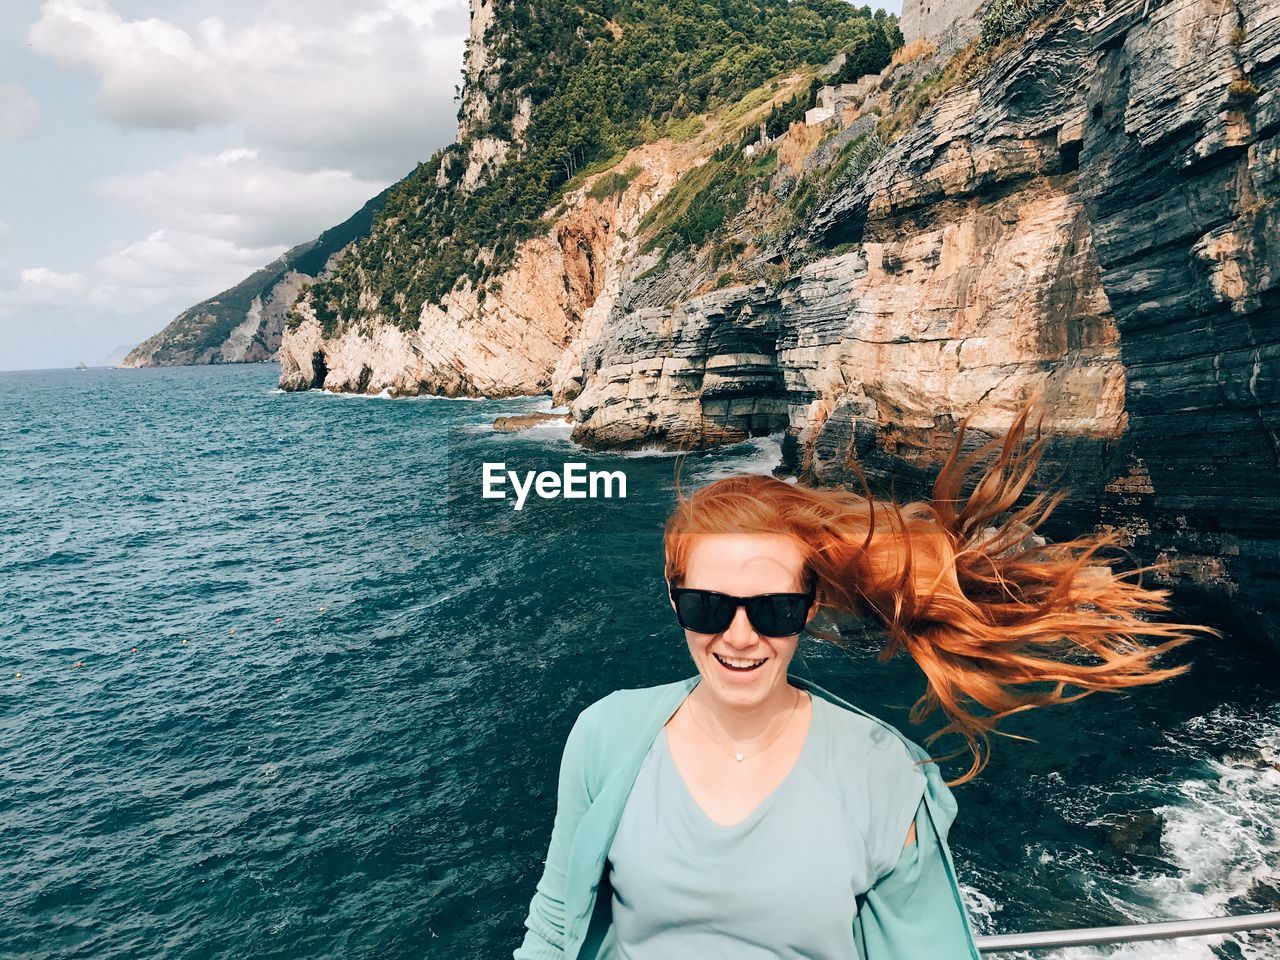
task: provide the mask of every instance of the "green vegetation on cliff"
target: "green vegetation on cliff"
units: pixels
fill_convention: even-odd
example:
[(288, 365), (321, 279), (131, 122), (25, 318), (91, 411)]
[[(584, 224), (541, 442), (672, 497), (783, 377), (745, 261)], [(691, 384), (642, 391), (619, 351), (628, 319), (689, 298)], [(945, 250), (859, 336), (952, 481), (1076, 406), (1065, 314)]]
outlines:
[(776, 153), (768, 152), (753, 159), (746, 159), (736, 147), (729, 145), (720, 149), (705, 163), (682, 178), (662, 202), (652, 208), (642, 222), (641, 229), (650, 233), (643, 249), (666, 251), (700, 246), (720, 231), (724, 223), (743, 209), (753, 189), (768, 180), (778, 165)]
[[(844, 49), (857, 64), (901, 40), (893, 18), (838, 0), (588, 0), (571, 6), (556, 0), (496, 0), (493, 23), (485, 37), (489, 62), (500, 66), (473, 78), (489, 108), (477, 115), (472, 96), (467, 138), (437, 153), (392, 190), (373, 230), (328, 278), (311, 288), (311, 306), (328, 334), (344, 323), (377, 315), (408, 328), (415, 325), (423, 303), (437, 302), (465, 277), (479, 285), (509, 265), (519, 244), (544, 227), (542, 218), (573, 180), (589, 167), (599, 167), (631, 147), (672, 131), (695, 115), (735, 101), (769, 78), (789, 70), (824, 63)], [(510, 153), (497, 169), (468, 190), (461, 186), (474, 143), (486, 137), (511, 142)], [(688, 227), (686, 241), (708, 230), (722, 213), (712, 208)], [(361, 290), (374, 291), (378, 304), (361, 303)], [(522, 104), (531, 105), (526, 127), (520, 126)]]
[(978, 51), (983, 52), (998, 45), (1009, 37), (1021, 36), (1028, 26), (1037, 19), (1056, 10), (1063, 5), (1064, 0), (992, 0), (981, 17)]

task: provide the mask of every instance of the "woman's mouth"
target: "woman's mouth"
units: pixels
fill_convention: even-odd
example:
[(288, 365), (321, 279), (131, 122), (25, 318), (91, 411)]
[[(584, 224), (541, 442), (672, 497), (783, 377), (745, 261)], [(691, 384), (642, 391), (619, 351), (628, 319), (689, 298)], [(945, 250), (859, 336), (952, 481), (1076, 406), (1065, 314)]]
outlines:
[(757, 668), (767, 661), (768, 658), (758, 659), (730, 658), (723, 657), (719, 654), (713, 653), (713, 655), (718, 662), (727, 669), (736, 672), (749, 672)]

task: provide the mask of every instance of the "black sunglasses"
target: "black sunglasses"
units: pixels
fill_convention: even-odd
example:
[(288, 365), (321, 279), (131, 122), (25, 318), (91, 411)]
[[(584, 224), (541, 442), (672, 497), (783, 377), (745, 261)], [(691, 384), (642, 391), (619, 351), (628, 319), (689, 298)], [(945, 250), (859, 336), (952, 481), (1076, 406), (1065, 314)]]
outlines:
[(671, 587), (669, 591), (681, 626), (698, 633), (713, 634), (720, 633), (729, 627), (739, 606), (745, 607), (748, 619), (755, 631), (763, 636), (784, 637), (799, 634), (804, 627), (815, 596), (814, 592), (765, 594), (748, 597), (738, 597), (707, 590)]

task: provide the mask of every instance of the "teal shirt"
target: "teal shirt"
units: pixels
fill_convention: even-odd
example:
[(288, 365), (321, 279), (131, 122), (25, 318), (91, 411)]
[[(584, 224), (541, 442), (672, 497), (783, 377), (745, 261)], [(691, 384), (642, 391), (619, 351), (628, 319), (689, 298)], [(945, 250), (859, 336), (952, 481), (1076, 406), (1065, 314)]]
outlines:
[[(526, 936), (512, 957), (521, 960), (620, 960), (606, 863), (629, 796), (650, 748), (670, 717), (701, 678), (696, 676), (655, 687), (617, 690), (581, 711), (566, 741), (560, 769), (556, 811), (546, 862), (525, 920)], [(858, 899), (853, 890), (852, 933), (859, 960), (981, 960), (945, 839), (958, 808), (935, 763), (924, 764), (925, 787), (915, 815), (917, 842), (902, 848), (907, 825), (904, 821), (895, 846), (885, 830), (880, 864), (893, 863)], [(791, 684), (872, 722), (871, 735), (896, 738), (915, 761), (928, 755), (897, 730), (807, 680), (791, 676)], [(866, 803), (879, 803), (889, 794), (869, 784)]]
[(669, 960), (680, 956), (711, 960), (857, 960), (852, 927), (860, 896), (893, 866), (922, 799), (927, 779), (901, 742), (872, 720), (841, 709), (820, 697), (812, 697), (812, 713), (801, 749), (786, 777), (747, 815), (729, 826), (715, 823), (694, 799), (671, 755), (665, 728), (656, 738), (631, 789), (607, 859), (617, 946), (621, 960)]

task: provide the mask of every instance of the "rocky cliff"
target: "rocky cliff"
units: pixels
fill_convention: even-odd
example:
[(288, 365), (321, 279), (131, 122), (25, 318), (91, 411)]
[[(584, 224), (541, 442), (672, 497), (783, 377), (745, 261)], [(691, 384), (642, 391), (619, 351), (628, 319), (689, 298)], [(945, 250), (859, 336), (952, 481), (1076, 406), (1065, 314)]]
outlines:
[(1280, 215), (1280, 7), (1274, 1), (1232, 4), (1174, 0), (1078, 9), (992, 64), (981, 78), (948, 91), (858, 179), (819, 209), (804, 237), (820, 250), (852, 244), (841, 256), (822, 256), (781, 281), (616, 313), (585, 361), (588, 386), (574, 403), (575, 437), (592, 444), (718, 441), (785, 428), (791, 465), (822, 483), (852, 482), (850, 459), (903, 494), (922, 493), (961, 416), (972, 412), (980, 433), (999, 434), (1016, 402), (1039, 387), (1050, 402), (1057, 439), (1045, 474), (1069, 482), (1077, 491), (1052, 525), (1062, 534), (1090, 521), (1121, 527), (1143, 561), (1178, 560), (1177, 579), (1247, 619), (1249, 627), (1280, 644), (1276, 504), (1280, 491), (1276, 381), (1280, 370)]
[[(311, 313), (286, 334), (282, 358), (285, 386), (492, 395), (546, 391), (571, 404), (575, 439), (589, 446), (706, 445), (785, 430), (788, 465), (816, 482), (848, 484), (855, 459), (873, 481), (906, 496), (924, 492), (963, 415), (971, 414), (977, 440), (1002, 433), (1016, 405), (1035, 391), (1049, 401), (1054, 442), (1042, 478), (1070, 484), (1074, 494), (1050, 522), (1058, 534), (1096, 523), (1121, 528), (1139, 561), (1178, 561), (1168, 574), (1194, 596), (1225, 602), (1255, 630), (1280, 644), (1280, 525), (1275, 518), (1280, 485), (1276, 382), (1279, 369), (1280, 1), (1125, 0), (1110, 4), (1074, 3), (1005, 43), (986, 42), (896, 66), (845, 111), (841, 133), (816, 136), (800, 124), (773, 143), (774, 164), (739, 190), (747, 195), (709, 236), (655, 245), (664, 214), (694, 177), (712, 178), (714, 137), (681, 150), (670, 138), (632, 151), (613, 169), (634, 171), (615, 192), (591, 191), (601, 174), (571, 191), (543, 233), (525, 241), (497, 283), (458, 287), (407, 326), (364, 321), (329, 334)], [(725, 195), (689, 190), (680, 210), (690, 219)]]
[[(407, 330), (391, 323), (350, 324), (327, 336), (309, 303), (300, 304), (298, 321), (288, 332), (280, 349), (281, 386), (286, 389), (324, 388), (349, 392), (491, 396), (523, 395), (581, 389), (581, 353), (601, 335), (623, 288), (652, 261), (639, 256), (641, 225), (645, 216), (687, 172), (704, 162), (720, 141), (723, 132), (713, 123), (682, 143), (668, 138), (628, 151), (612, 170), (593, 176), (563, 197), (561, 211), (548, 231), (524, 243), (514, 264), (480, 288), (467, 284), (422, 307), (416, 326)], [(793, 91), (800, 79), (795, 77), (781, 83), (775, 96), (742, 113), (748, 123)]]
[(473, 5), (457, 140), (396, 187), (372, 232), (298, 303), (280, 354), (283, 387), (494, 395), (547, 391), (556, 368), (572, 379), (575, 344), (594, 337), (634, 265), (640, 221), (678, 179), (808, 81), (814, 70), (843, 48), (889, 49), (901, 40), (894, 19), (830, 0), (746, 0), (710, 16), (708, 6), (691, 0), (634, 0), (613, 4), (477, 0)]

